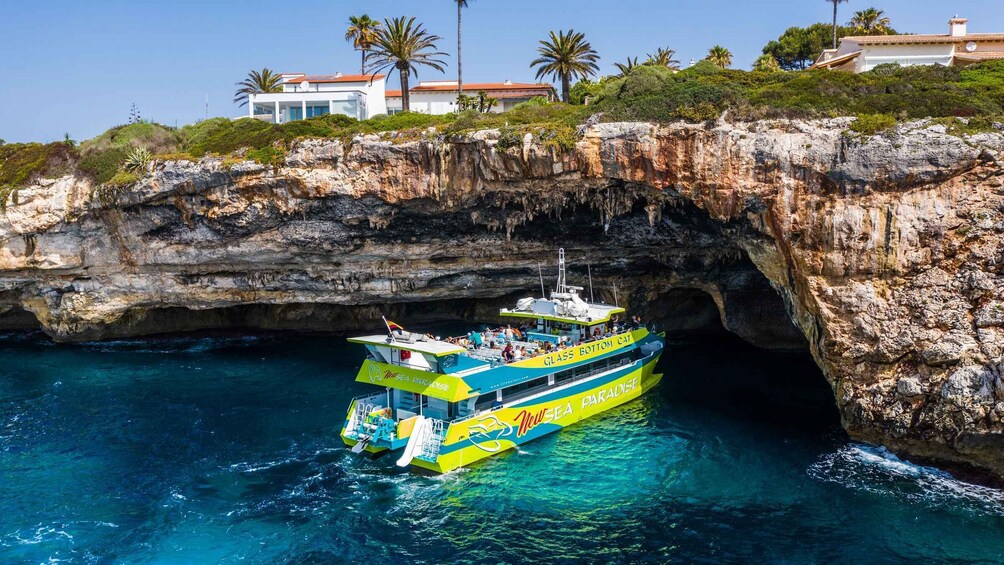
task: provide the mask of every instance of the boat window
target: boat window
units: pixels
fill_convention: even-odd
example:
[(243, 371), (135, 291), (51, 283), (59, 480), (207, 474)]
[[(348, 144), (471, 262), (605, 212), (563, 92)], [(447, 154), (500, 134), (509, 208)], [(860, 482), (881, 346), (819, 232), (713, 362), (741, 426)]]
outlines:
[(475, 404), (478, 398), (471, 398), (455, 403), (451, 403), (451, 417), (455, 419), (460, 418), (465, 418), (475, 411)]
[(481, 411), (492, 408), (497, 398), (497, 391), (493, 391), (479, 396), (475, 404), (475, 411)]
[(526, 396), (539, 390), (547, 387), (547, 377), (544, 376), (521, 383), (502, 389), (502, 398), (507, 400), (513, 397), (520, 396)]
[(427, 401), (427, 403), (423, 409), (423, 415), (440, 420), (449, 420), (449, 404), (446, 400), (430, 397), (424, 397)]

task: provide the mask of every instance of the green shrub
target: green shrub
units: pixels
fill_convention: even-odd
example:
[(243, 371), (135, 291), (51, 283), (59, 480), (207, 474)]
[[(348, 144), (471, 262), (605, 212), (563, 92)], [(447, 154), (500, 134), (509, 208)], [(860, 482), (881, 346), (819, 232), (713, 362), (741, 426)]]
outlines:
[(150, 151), (142, 147), (138, 147), (131, 149), (127, 154), (123, 166), (124, 170), (135, 173), (139, 173), (147, 167), (153, 157)]
[(115, 187), (119, 187), (133, 184), (139, 181), (141, 177), (140, 175), (134, 172), (124, 171), (119, 171), (114, 175), (104, 184)]
[(873, 135), (889, 129), (896, 125), (896, 118), (887, 114), (862, 114), (858, 115), (850, 127), (851, 130), (864, 135)]
[(0, 186), (7, 186), (18, 187), (26, 185), (39, 178), (60, 176), (72, 172), (78, 153), (74, 147), (61, 142), (47, 144), (31, 143), (19, 143), (0, 145)]
[(270, 165), (277, 168), (285, 163), (286, 153), (283, 149), (273, 146), (268, 147), (260, 148), (248, 150), (245, 156), (249, 159), (264, 165)]
[(965, 119), (952, 117), (950, 118), (936, 118), (932, 120), (932, 123), (946, 126), (946, 132), (952, 135), (961, 136), (998, 131), (995, 122), (1000, 123), (1001, 119), (997, 119), (989, 116), (980, 116)]
[[(173, 153), (179, 150), (181, 140), (178, 132), (160, 124), (143, 122), (114, 127), (93, 139), (80, 143), (80, 159), (77, 168), (98, 183), (107, 183), (124, 167), (131, 152), (134, 156), (145, 155), (147, 159), (155, 153)], [(146, 163), (137, 163), (141, 168)]]
[(475, 110), (466, 110), (458, 115), (444, 130), (446, 134), (451, 135), (459, 134), (469, 130), (478, 129), (481, 122), (482, 113)]
[(575, 128), (568, 126), (561, 125), (556, 127), (542, 128), (538, 129), (535, 136), (535, 140), (542, 145), (560, 150), (567, 151), (573, 149), (578, 139), (577, 133)]
[(497, 147), (503, 150), (507, 150), (514, 147), (521, 147), (525, 133), (520, 127), (506, 125), (500, 128), (500, 135), (497, 143)]
[(82, 155), (78, 164), (78, 169), (99, 184), (107, 182), (119, 171), (121, 166), (125, 161), (127, 153), (127, 149), (115, 148), (88, 152)]
[(18, 187), (9, 185), (7, 186), (0, 186), (0, 212), (5, 212), (8, 204), (9, 203), (16, 205), (18, 202)]

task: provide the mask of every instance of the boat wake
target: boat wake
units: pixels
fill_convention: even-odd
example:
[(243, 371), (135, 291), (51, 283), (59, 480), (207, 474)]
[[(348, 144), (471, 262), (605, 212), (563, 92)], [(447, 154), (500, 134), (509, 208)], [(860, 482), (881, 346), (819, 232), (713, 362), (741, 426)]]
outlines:
[(1004, 516), (1004, 491), (960, 481), (944, 471), (903, 461), (884, 448), (861, 444), (850, 444), (822, 457), (808, 468), (807, 473), (816, 480), (838, 484), (848, 488), (885, 496), (892, 496), (933, 507), (954, 509), (976, 514), (999, 516)]

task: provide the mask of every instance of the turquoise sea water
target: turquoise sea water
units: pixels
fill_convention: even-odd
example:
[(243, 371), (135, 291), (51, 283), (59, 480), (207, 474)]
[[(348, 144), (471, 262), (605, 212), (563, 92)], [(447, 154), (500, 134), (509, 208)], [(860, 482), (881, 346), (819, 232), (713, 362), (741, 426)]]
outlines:
[(644, 398), (474, 467), (434, 479), (396, 469), (391, 458), (368, 460), (345, 451), (337, 436), (349, 399), (366, 389), (352, 382), (361, 351), (332, 337), (274, 336), (189, 337), (56, 346), (37, 336), (9, 335), (0, 339), (0, 562), (453, 562), (458, 561), (525, 562), (810, 562), (1004, 561), (1004, 493), (954, 480), (945, 473), (903, 462), (878, 448), (850, 443), (840, 430), (827, 385), (807, 357), (761, 352), (729, 337), (671, 340), (661, 363), (664, 382)]

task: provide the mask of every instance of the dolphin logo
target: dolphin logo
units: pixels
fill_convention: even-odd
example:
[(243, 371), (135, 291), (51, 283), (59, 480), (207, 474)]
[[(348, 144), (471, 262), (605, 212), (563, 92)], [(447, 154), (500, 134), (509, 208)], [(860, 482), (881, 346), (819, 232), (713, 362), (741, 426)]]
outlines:
[(381, 381), (383, 375), (381, 370), (376, 364), (370, 363), (367, 371), (369, 380), (373, 383), (377, 383)]
[(501, 421), (494, 415), (489, 415), (479, 419), (475, 424), (468, 427), (469, 435), (468, 440), (477, 447), (487, 452), (492, 453), (500, 451), (503, 447), (500, 439), (508, 436), (512, 433), (514, 428), (507, 423)]

